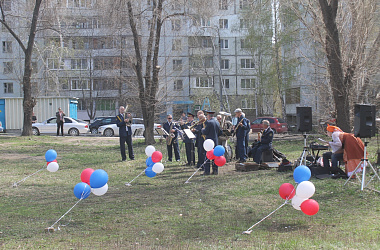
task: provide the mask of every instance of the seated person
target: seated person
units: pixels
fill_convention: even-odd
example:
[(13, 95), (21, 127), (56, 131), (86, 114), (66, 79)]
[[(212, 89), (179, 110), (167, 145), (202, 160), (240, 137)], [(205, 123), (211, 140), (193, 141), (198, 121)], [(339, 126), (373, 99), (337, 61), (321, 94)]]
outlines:
[[(332, 140), (328, 145), (333, 150), (329, 152), (325, 152), (322, 157), (323, 157), (323, 167), (329, 168), (329, 173), (337, 174), (339, 171), (338, 165), (338, 161), (342, 161), (343, 159), (343, 152), (342, 143), (339, 137), (339, 135), (343, 132), (339, 127), (333, 126), (328, 125), (326, 129), (327, 131), (328, 136), (332, 136)], [(331, 159), (331, 170), (330, 168), (330, 164), (329, 160)]]
[(263, 120), (262, 122), (264, 129), (260, 138), (258, 138), (258, 142), (250, 151), (248, 155), (253, 158), (256, 163), (259, 164), (261, 163), (262, 152), (267, 150), (272, 149), (272, 144), (274, 133), (272, 129), (270, 128), (270, 124), (268, 120)]
[[(361, 140), (360, 138), (354, 136), (353, 134), (343, 132), (341, 133), (340, 133), (339, 137), (343, 145), (344, 145), (343, 160), (345, 163), (345, 172), (349, 178), (353, 174), (352, 178), (355, 178), (354, 171), (360, 163), (362, 158), (364, 157), (364, 144)], [(363, 168), (359, 168), (356, 172), (360, 172)]]

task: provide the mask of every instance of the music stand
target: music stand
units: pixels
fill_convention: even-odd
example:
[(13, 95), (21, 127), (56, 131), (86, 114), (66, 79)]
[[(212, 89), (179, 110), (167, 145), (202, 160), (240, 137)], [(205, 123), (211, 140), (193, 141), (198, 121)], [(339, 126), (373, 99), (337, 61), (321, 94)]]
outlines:
[[(157, 128), (155, 129), (159, 136), (160, 135), (161, 137), (168, 136), (169, 136), (168, 132), (162, 128)], [(167, 159), (167, 155), (165, 155), (165, 159)], [(164, 139), (164, 144), (166, 144), (166, 142)], [(162, 150), (161, 148), (161, 152), (165, 152)], [(166, 162), (166, 160), (163, 160), (163, 162)], [(165, 151), (166, 153), (166, 150)]]
[[(361, 160), (358, 165), (350, 176), (346, 181), (344, 184), (345, 185), (346, 185), (353, 175), (359, 173), (358, 171), (362, 166), (363, 165), (362, 175), (361, 186), (361, 190), (362, 192), (364, 188), (367, 187), (370, 182), (376, 177), (380, 180), (380, 178), (375, 169), (370, 162), (366, 156), (367, 154), (367, 146), (369, 142), (368, 143), (366, 137), (364, 140), (364, 156)], [(365, 185), (365, 177), (367, 164), (368, 164), (374, 173), (374, 174), (369, 181)], [(360, 181), (359, 175), (358, 177), (359, 181)]]
[(309, 147), (307, 145), (307, 136), (306, 132), (303, 132), (304, 141), (304, 145), (302, 155), (301, 153), (300, 161), (298, 166), (300, 166), (303, 162), (306, 167), (306, 152), (309, 153), (309, 149), (308, 151)]

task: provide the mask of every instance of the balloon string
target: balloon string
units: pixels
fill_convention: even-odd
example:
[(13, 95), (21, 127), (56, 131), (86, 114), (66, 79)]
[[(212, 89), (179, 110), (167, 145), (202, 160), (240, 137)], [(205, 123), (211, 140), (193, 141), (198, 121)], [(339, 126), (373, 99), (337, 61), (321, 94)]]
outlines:
[(75, 206), (73, 206), (63, 215), (54, 223), (51, 225), (51, 228), (57, 223), (67, 214), (82, 200), (83, 200), (83, 193), (82, 196), (74, 205)]
[(128, 185), (129, 185), (136, 179), (145, 172), (145, 169), (133, 179), (129, 182), (125, 184)]
[(189, 180), (201, 169), (208, 160), (207, 158), (204, 163), (193, 173), (185, 183), (189, 183)]
[(249, 232), (250, 232), (253, 227), (254, 227), (263, 221), (278, 210), (289, 202), (289, 200), (285, 200), (285, 202), (276, 209), (262, 219), (253, 225), (247, 230), (244, 232), (242, 233)]
[(30, 177), (45, 169), (45, 167), (42, 168), (34, 173), (28, 176), (17, 182), (13, 183), (13, 187), (19, 186), (17, 185), (22, 182), (23, 182)]

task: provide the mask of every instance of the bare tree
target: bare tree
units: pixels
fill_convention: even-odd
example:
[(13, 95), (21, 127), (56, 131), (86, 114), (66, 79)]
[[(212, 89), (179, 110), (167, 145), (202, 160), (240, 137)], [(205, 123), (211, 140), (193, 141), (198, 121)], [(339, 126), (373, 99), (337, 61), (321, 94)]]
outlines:
[(32, 135), (32, 122), (33, 108), (36, 104), (36, 102), (32, 95), (31, 81), (32, 69), (32, 56), (37, 27), (38, 18), (40, 10), (42, 0), (35, 0), (31, 22), (29, 32), (29, 36), (28, 41), (26, 45), (22, 42), (22, 38), (12, 29), (4, 10), (3, 1), (0, 1), (0, 7), (1, 15), (0, 22), (8, 31), (14, 38), (17, 42), (21, 48), (25, 56), (24, 62), (23, 87), (23, 91), (24, 97), (23, 102), (24, 116), (22, 136), (28, 136)]
[[(320, 1), (301, 0), (296, 2), (283, 0), (283, 4), (290, 4), (302, 23), (310, 33), (314, 40), (318, 42), (323, 48), (327, 59), (327, 69), (330, 82), (329, 83), (332, 92), (336, 114), (337, 121), (337, 125), (345, 131), (351, 131), (351, 121), (350, 116), (353, 103), (364, 100), (361, 90), (367, 89), (378, 70), (379, 62), (379, 35), (378, 28), (377, 1), (373, 0), (365, 0), (361, 1), (349, 0), (344, 1), (332, 0), (318, 0)], [(355, 97), (354, 93), (359, 93)]]

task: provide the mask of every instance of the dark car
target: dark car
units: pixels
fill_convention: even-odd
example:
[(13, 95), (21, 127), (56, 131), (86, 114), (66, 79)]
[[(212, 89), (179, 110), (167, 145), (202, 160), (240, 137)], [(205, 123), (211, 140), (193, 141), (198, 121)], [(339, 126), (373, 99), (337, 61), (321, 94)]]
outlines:
[(89, 126), (90, 130), (92, 134), (98, 134), (98, 128), (101, 126), (111, 124), (116, 124), (116, 116), (111, 116), (107, 117), (100, 117), (95, 119)]
[(263, 128), (262, 122), (263, 120), (267, 120), (270, 122), (270, 126), (274, 133), (284, 133), (288, 131), (288, 125), (282, 118), (272, 117), (259, 117), (251, 123), (251, 129), (253, 133), (255, 132), (259, 132), (264, 129)]

